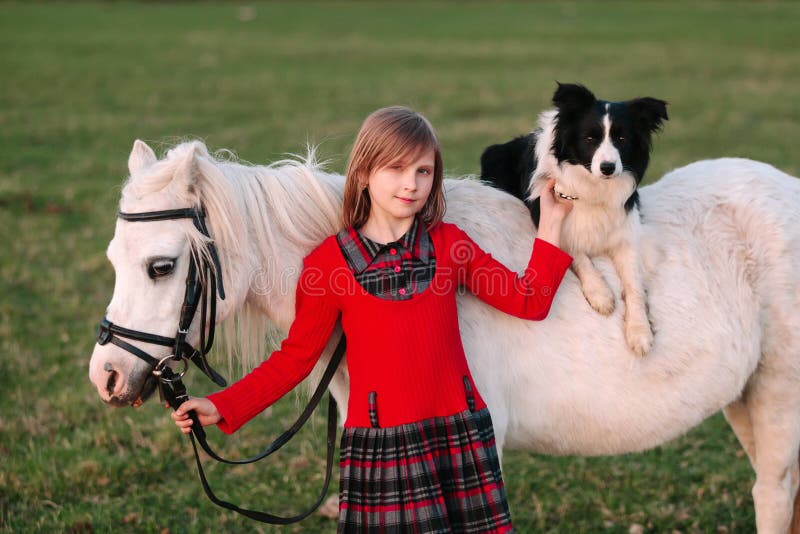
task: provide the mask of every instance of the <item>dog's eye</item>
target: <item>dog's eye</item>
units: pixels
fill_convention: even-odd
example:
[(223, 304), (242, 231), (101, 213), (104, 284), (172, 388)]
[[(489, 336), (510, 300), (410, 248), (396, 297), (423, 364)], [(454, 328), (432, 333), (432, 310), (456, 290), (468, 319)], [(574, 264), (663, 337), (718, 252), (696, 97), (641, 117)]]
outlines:
[(175, 259), (163, 258), (153, 260), (149, 263), (147, 269), (149, 277), (154, 280), (158, 278), (166, 276), (170, 274), (174, 271), (175, 263)]

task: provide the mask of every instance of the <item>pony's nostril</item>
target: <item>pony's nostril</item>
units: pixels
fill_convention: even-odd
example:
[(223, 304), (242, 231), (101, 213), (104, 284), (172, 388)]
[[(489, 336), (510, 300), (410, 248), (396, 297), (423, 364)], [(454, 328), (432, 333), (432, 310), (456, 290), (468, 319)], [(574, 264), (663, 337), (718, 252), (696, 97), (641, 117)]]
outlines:
[(107, 380), (106, 388), (109, 394), (109, 395), (113, 395), (117, 381), (118, 373), (111, 368), (110, 364), (106, 364), (103, 369), (109, 372), (108, 382)]

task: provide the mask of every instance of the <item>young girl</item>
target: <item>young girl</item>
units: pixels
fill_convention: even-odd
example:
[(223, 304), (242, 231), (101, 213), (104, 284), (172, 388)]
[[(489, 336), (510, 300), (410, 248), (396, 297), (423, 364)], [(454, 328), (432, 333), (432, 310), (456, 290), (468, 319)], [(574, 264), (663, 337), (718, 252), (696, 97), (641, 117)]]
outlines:
[(442, 162), (438, 139), (426, 118), (404, 107), (390, 107), (373, 112), (364, 122), (350, 154), (343, 203), (344, 230), (326, 240), (305, 259), (297, 290), (295, 319), (280, 349), (248, 375), (222, 392), (185, 402), (172, 417), (185, 434), (191, 430), (187, 411), (195, 410), (202, 425), (216, 424), (229, 434), (294, 388), (310, 372), (324, 348), (340, 315), (347, 342), (350, 394), (340, 453), (339, 531), (488, 532), (506, 532), (512, 530), (489, 412), (470, 375), (460, 337), (456, 304), (456, 290), (463, 285), (490, 305), (518, 317), (541, 321), (545, 317), (571, 258), (557, 247), (563, 219), (572, 207), (568, 201), (555, 200), (552, 181), (542, 196), (539, 232), (527, 269), (519, 277), (484, 252), (457, 226), (442, 222), (445, 206), (442, 184)]

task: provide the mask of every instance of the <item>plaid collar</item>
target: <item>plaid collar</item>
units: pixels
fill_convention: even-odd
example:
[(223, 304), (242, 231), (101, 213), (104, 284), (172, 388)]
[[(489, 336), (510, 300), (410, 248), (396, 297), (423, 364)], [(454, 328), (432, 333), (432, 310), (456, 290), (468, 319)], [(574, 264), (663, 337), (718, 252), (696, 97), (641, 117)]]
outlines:
[(356, 274), (362, 273), (375, 259), (378, 255), (393, 247), (399, 246), (410, 252), (412, 257), (418, 259), (426, 264), (430, 261), (432, 248), (429, 235), (419, 218), (415, 217), (411, 227), (401, 238), (396, 241), (385, 244), (378, 243), (360, 234), (355, 228), (351, 227), (341, 230), (337, 236), (340, 246), (350, 266)]

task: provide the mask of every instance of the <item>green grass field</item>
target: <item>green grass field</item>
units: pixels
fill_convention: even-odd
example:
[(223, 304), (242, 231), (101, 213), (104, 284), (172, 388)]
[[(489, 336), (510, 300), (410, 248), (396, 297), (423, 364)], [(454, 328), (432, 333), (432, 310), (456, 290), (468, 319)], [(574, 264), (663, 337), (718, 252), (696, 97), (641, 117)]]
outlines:
[[(346, 151), (362, 118), (374, 108), (399, 102), (425, 113), (438, 128), (449, 175), (476, 173), (482, 148), (530, 130), (558, 81), (580, 81), (610, 100), (648, 95), (668, 100), (670, 119), (657, 139), (648, 177), (652, 181), (669, 169), (703, 158), (734, 155), (764, 160), (794, 175), (799, 175), (800, 108), (796, 94), (800, 83), (800, 4), (775, 2), (529, 3), (344, 3), (324, 2), (255, 4), (1, 3), (0, 10), (0, 239), (4, 249), (0, 259), (0, 532), (333, 532), (336, 524), (319, 516), (284, 530), (264, 527), (212, 506), (201, 492), (187, 444), (155, 401), (137, 410), (113, 410), (103, 405), (87, 378), (95, 326), (111, 296), (114, 274), (105, 256), (130, 146), (138, 136), (163, 150), (180, 138), (200, 137), (213, 148), (231, 148), (244, 160), (261, 163), (304, 150), (306, 142), (319, 143), (331, 169), (342, 172)], [(506, 484), (518, 532), (626, 532), (636, 523), (647, 532), (753, 532), (752, 470), (719, 414), (677, 441), (646, 453), (607, 458), (557, 458), (516, 451), (505, 455)], [(216, 489), (238, 503), (287, 513), (310, 501), (322, 480), (324, 427), (320, 417), (276, 459), (255, 467), (210, 470)], [(277, 405), (271, 418), (258, 419), (224, 444), (230, 455), (254, 451), (288, 424), (303, 399), (292, 398)], [(211, 389), (200, 377), (190, 386), (196, 395)]]

